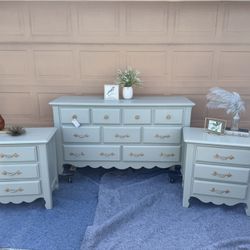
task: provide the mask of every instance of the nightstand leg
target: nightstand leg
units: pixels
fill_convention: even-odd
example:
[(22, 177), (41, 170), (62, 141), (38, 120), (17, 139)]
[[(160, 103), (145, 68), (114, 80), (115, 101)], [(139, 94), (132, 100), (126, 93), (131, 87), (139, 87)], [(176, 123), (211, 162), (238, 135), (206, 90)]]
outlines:
[(45, 205), (46, 209), (52, 209), (53, 205), (52, 198), (52, 196), (45, 199)]

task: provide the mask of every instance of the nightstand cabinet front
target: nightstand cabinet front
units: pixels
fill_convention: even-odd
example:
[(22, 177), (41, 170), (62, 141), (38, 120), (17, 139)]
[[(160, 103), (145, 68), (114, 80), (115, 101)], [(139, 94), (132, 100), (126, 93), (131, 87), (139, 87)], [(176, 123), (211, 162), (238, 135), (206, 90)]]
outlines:
[(0, 203), (6, 203), (13, 202), (11, 203), (31, 202), (39, 198), (43, 198), (45, 201), (45, 206), (48, 210), (52, 208), (52, 192), (58, 185), (57, 163), (56, 154), (56, 142), (55, 138), (56, 128), (26, 128), (26, 134), (14, 137), (6, 134), (1, 134), (0, 149)]
[(183, 177), (183, 206), (188, 208), (190, 197), (195, 197), (204, 202), (211, 202), (218, 205), (220, 204), (233, 205), (240, 203), (246, 203), (246, 214), (250, 217), (250, 181), (249, 177), (250, 173), (250, 138), (245, 138), (233, 136), (209, 134), (202, 129), (196, 128), (184, 128), (183, 136), (184, 144), (184, 154), (182, 170)]

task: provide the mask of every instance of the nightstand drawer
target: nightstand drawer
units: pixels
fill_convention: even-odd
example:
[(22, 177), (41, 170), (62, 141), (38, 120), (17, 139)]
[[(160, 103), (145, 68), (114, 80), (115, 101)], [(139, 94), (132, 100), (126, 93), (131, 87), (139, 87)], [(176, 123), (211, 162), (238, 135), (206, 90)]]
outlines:
[(141, 141), (140, 128), (141, 127), (105, 127), (103, 128), (104, 142), (123, 143), (138, 143)]
[(195, 164), (194, 174), (194, 178), (199, 178), (213, 180), (227, 181), (230, 182), (248, 183), (249, 177), (249, 169), (245, 168), (230, 167), (216, 166), (211, 165)]
[(23, 164), (21, 165), (18, 164), (14, 165), (0, 165), (0, 179), (14, 179), (31, 178), (37, 178), (39, 177), (38, 164)]
[(65, 124), (66, 123), (72, 123), (72, 120), (75, 119), (81, 124), (86, 124), (90, 123), (90, 120), (89, 109), (85, 108), (61, 108), (60, 111), (61, 122)]
[(124, 124), (150, 124), (151, 122), (151, 109), (124, 109), (123, 112), (123, 118)]
[(63, 127), (62, 129), (63, 137), (63, 141), (66, 142), (82, 142), (80, 143), (89, 142), (94, 142), (92, 143), (100, 142), (100, 127), (85, 127), (73, 128), (69, 128)]
[(29, 195), (37, 195), (41, 193), (40, 181), (36, 180), (38, 181), (28, 181), (8, 182), (4, 182), (0, 183), (0, 196), (10, 196)]
[(12, 162), (31, 161), (36, 161), (37, 159), (37, 155), (36, 148), (35, 146), (25, 147), (10, 147), (6, 146), (8, 147), (0, 147), (0, 162)]
[(197, 156), (196, 160), (199, 161), (204, 161), (217, 163), (234, 164), (238, 164), (249, 165), (250, 163), (250, 154), (248, 150), (232, 149), (223, 148), (205, 147), (197, 147)]
[(154, 122), (156, 124), (180, 124), (182, 123), (183, 109), (177, 108), (174, 108), (170, 109), (155, 109)]
[(92, 112), (92, 120), (93, 124), (119, 124), (120, 122), (120, 109), (113, 109), (109, 108), (111, 109), (93, 109)]
[(99, 161), (116, 161), (120, 160), (120, 146), (102, 146), (98, 145), (80, 146), (71, 145), (73, 146), (66, 146), (65, 144), (64, 149), (64, 156), (65, 160), (76, 161), (84, 160)]
[(144, 127), (143, 132), (143, 142), (148, 143), (174, 143), (179, 144), (181, 140), (181, 128), (179, 127), (174, 128), (158, 127)]
[(207, 195), (223, 197), (232, 198), (243, 199), (246, 197), (247, 185), (231, 184), (214, 182), (210, 182), (194, 180), (193, 189), (193, 193), (196, 194)]
[(180, 147), (176, 146), (157, 146), (153, 147), (149, 146), (124, 146), (123, 151), (123, 160), (126, 161), (149, 161), (162, 162), (160, 161), (167, 162), (178, 162), (180, 159)]

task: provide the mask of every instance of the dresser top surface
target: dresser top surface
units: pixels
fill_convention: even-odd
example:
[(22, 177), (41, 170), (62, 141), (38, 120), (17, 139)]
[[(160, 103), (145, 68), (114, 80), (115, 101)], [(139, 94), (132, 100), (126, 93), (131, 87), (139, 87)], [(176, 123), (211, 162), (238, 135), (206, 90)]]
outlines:
[(0, 134), (0, 145), (13, 144), (19, 144), (38, 143), (45, 143), (49, 142), (52, 137), (55, 133), (56, 132), (56, 128), (50, 127), (51, 128), (47, 128), (43, 127), (45, 128), (25, 128), (26, 133), (19, 136), (12, 136), (8, 134)]
[(71, 105), (73, 106), (78, 105), (82, 105), (89, 106), (87, 105), (104, 106), (163, 106), (192, 106), (196, 105), (193, 102), (186, 98), (181, 96), (138, 96), (133, 99), (127, 100), (122, 99), (118, 100), (104, 100), (103, 96), (62, 96), (50, 102), (49, 104), (53, 106), (62, 105)]
[(200, 144), (216, 145), (227, 146), (246, 147), (250, 148), (250, 137), (244, 137), (228, 135), (220, 135), (208, 133), (203, 129), (205, 128), (197, 128), (185, 127), (183, 130), (183, 141), (187, 143)]

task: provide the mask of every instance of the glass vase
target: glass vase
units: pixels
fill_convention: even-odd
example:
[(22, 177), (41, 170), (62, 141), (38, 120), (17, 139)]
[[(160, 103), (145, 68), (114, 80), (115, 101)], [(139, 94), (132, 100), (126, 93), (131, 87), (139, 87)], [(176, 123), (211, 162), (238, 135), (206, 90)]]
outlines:
[(231, 126), (231, 130), (234, 131), (238, 131), (239, 129), (239, 125), (240, 117), (238, 113), (237, 113), (233, 115)]

